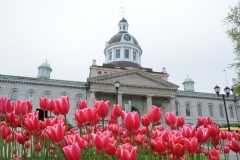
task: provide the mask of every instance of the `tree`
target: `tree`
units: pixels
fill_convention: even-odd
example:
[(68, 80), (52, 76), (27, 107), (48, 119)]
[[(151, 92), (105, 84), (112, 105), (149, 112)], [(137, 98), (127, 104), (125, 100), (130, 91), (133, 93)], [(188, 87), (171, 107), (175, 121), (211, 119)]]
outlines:
[(230, 11), (227, 16), (223, 21), (225, 25), (228, 25), (228, 28), (226, 32), (229, 38), (233, 40), (232, 41), (234, 45), (234, 52), (236, 56), (235, 61), (236, 59), (236, 63), (231, 64), (230, 67), (235, 67), (238, 78), (237, 76), (237, 82), (235, 87), (234, 85), (234, 94), (240, 95), (240, 58), (240, 4), (239, 2), (236, 6), (232, 7), (230, 7)]

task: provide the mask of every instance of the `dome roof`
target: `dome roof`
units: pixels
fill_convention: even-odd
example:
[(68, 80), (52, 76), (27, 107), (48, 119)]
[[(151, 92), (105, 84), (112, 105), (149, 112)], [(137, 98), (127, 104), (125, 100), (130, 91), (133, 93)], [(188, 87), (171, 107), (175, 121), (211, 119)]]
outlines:
[(50, 66), (50, 65), (47, 61), (46, 59), (46, 62), (42, 63), (39, 67), (44, 67), (52, 69)]
[(124, 22), (128, 23), (126, 19), (124, 18), (122, 18), (119, 22), (119, 23)]
[[(127, 33), (129, 32), (120, 32), (116, 34), (109, 40), (108, 44), (116, 43), (121, 41), (121, 38), (123, 34)], [(136, 38), (131, 35), (133, 39), (134, 44), (139, 45), (136, 39)]]
[(184, 82), (182, 83), (189, 82), (194, 82), (191, 78), (187, 76), (184, 80)]

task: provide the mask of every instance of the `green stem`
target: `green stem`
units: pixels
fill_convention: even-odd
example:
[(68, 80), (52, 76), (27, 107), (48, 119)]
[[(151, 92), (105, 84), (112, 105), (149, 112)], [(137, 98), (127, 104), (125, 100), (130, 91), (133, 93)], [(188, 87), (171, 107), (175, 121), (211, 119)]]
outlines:
[(236, 152), (237, 160), (239, 160), (238, 155)]

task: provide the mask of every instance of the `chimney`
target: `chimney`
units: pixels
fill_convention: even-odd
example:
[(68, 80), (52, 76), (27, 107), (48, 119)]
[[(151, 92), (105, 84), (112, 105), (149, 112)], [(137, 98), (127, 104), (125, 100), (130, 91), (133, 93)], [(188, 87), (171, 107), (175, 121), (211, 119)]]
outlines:
[(93, 60), (92, 65), (93, 66), (97, 66), (96, 61), (97, 60)]
[(165, 66), (162, 70), (162, 73), (167, 74), (167, 73)]

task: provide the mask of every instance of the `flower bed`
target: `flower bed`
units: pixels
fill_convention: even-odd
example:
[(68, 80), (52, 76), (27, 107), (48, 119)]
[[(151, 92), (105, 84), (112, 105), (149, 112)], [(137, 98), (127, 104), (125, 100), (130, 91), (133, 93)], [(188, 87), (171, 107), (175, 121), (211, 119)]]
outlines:
[[(240, 150), (239, 140), (240, 138), (240, 133), (232, 132), (220, 131), (218, 126), (212, 123), (211, 117), (204, 118), (200, 117), (197, 119), (198, 127), (192, 126), (185, 124), (183, 117), (176, 117), (175, 112), (167, 112), (164, 116), (164, 120), (169, 127), (165, 128), (161, 125), (156, 125), (162, 117), (162, 112), (161, 108), (153, 106), (148, 114), (143, 115), (140, 117), (137, 112), (124, 112), (121, 105), (114, 105), (111, 113), (108, 119), (108, 124), (104, 124), (104, 119), (109, 115), (110, 102), (99, 101), (95, 101), (94, 106), (87, 107), (87, 101), (79, 101), (79, 110), (76, 110), (74, 114), (79, 130), (73, 129), (68, 130), (66, 115), (69, 112), (70, 106), (69, 100), (67, 96), (52, 100), (45, 98), (40, 98), (40, 106), (42, 110), (55, 114), (56, 118), (44, 118), (44, 121), (39, 120), (38, 112), (32, 112), (32, 103), (30, 100), (26, 101), (17, 100), (16, 103), (12, 102), (7, 98), (0, 96), (0, 159), (9, 160), (28, 159), (29, 156), (32, 159), (53, 159), (84, 160), (88, 159), (101, 160), (105, 159), (114, 160), (142, 160), (169, 159), (173, 160), (178, 159), (201, 159), (204, 157), (212, 160), (216, 160), (220, 159), (220, 152), (224, 153), (226, 160), (230, 150), (236, 153), (237, 160)], [(119, 123), (121, 118), (123, 123)], [(143, 127), (139, 127), (141, 123)]]

